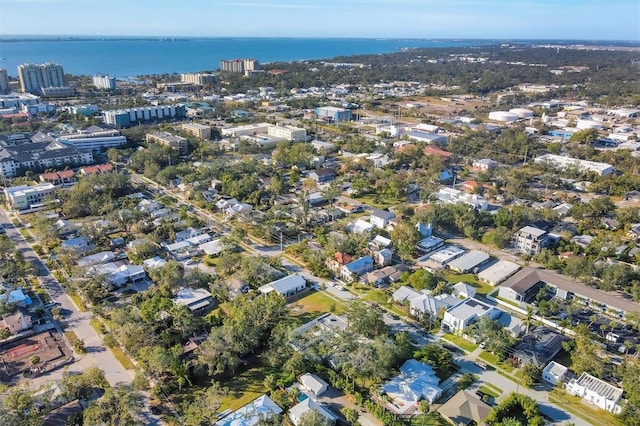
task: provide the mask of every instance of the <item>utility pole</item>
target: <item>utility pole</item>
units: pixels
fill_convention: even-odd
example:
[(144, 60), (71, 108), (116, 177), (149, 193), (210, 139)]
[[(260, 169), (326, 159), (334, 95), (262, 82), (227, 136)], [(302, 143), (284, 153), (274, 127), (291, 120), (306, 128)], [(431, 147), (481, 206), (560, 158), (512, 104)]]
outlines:
[(283, 251), (283, 234), (281, 230), (280, 233), (280, 251)]
[(526, 164), (528, 152), (528, 147), (526, 147), (524, 156), (523, 165), (524, 167)]

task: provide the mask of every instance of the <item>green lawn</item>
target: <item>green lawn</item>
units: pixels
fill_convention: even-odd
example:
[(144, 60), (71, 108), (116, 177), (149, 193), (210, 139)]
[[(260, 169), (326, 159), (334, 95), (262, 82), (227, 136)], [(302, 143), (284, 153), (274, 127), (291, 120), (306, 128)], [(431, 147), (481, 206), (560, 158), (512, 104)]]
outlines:
[(419, 415), (411, 417), (410, 424), (412, 426), (449, 426), (450, 424), (436, 411), (432, 411), (425, 416)]
[(488, 351), (484, 351), (477, 357), (498, 368), (503, 370), (509, 374), (513, 372), (514, 369), (515, 368), (508, 363), (504, 361), (498, 361), (498, 359), (495, 355)]
[(385, 291), (380, 289), (372, 289), (367, 291), (363, 299), (367, 301), (374, 302), (383, 305), (387, 305), (389, 297)]
[(495, 290), (493, 286), (479, 281), (475, 274), (461, 274), (449, 271), (444, 274), (444, 277), (448, 282), (453, 283), (463, 282), (471, 285), (476, 288), (476, 292), (481, 295), (485, 296)]
[(109, 348), (109, 349), (124, 368), (128, 370), (133, 369), (135, 369), (135, 365), (133, 364), (131, 360), (124, 352), (120, 347), (116, 346), (117, 347)]
[(479, 390), (484, 393), (493, 397), (493, 398), (497, 398), (502, 392), (502, 390), (500, 390), (494, 386), (487, 384), (479, 387)]
[(468, 353), (473, 352), (478, 346), (478, 345), (470, 341), (463, 338), (463, 337), (452, 334), (443, 334), (442, 338), (458, 346)]
[(68, 295), (72, 300), (81, 312), (86, 312), (87, 310), (82, 300), (77, 294), (69, 293), (68, 294)]
[(222, 383), (229, 388), (229, 394), (223, 398), (221, 407), (219, 411), (223, 411), (227, 409), (235, 410), (245, 405), (266, 392), (268, 392), (263, 383), (266, 376), (270, 374), (278, 374), (281, 369), (269, 367), (263, 364), (259, 358), (254, 365), (243, 371), (234, 375), (233, 379)]
[(623, 424), (614, 414), (590, 405), (583, 403), (581, 398), (569, 395), (562, 390), (554, 389), (549, 394), (549, 401), (553, 402), (575, 415), (592, 424), (596, 418), (599, 425), (606, 426), (623, 426)]
[(327, 312), (332, 312), (339, 314), (345, 311), (345, 308), (342, 302), (336, 300), (322, 292), (315, 291), (310, 294), (305, 296), (289, 305), (292, 321), (296, 325), (301, 325)]
[(74, 343), (79, 340), (79, 339), (75, 333), (75, 332), (72, 331), (70, 329), (69, 331), (65, 331), (64, 334), (66, 338), (73, 347), (73, 345)]

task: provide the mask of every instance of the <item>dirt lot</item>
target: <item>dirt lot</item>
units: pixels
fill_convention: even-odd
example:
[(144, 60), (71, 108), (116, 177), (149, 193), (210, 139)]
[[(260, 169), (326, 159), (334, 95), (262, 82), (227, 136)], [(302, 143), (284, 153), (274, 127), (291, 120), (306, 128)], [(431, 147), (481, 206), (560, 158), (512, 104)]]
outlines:
[[(55, 368), (67, 359), (71, 357), (71, 352), (66, 346), (62, 337), (54, 330), (50, 330), (14, 341), (0, 348), (0, 382), (8, 383), (17, 381), (22, 377), (22, 373), (31, 369), (33, 374), (40, 374)], [(35, 356), (39, 357), (39, 362), (33, 365), (32, 360)]]

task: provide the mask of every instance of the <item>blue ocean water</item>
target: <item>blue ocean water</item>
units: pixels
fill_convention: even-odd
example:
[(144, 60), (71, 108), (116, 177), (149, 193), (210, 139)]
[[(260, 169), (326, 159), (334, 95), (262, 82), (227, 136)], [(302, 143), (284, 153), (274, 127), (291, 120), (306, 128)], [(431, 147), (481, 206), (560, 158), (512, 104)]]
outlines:
[(380, 39), (310, 38), (180, 38), (176, 39), (130, 38), (78, 39), (58, 40), (30, 39), (10, 40), (4, 37), (0, 42), (0, 68), (5, 68), (11, 76), (17, 76), (17, 66), (24, 63), (35, 63), (54, 62), (62, 65), (66, 73), (77, 75), (89, 75), (103, 73), (122, 78), (140, 75), (208, 71), (217, 70), (221, 59), (253, 58), (262, 62), (291, 61), (317, 59), (327, 59), (339, 56), (359, 54), (375, 54), (395, 52), (405, 48), (423, 47), (428, 48), (488, 44), (488, 41), (458, 40)]

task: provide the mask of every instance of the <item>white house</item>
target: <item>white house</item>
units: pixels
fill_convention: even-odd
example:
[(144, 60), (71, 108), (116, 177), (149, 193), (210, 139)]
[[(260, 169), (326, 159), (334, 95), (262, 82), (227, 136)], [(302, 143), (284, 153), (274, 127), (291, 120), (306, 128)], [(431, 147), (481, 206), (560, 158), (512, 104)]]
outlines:
[(204, 289), (181, 288), (172, 300), (175, 304), (187, 306), (192, 313), (198, 313), (204, 311), (213, 305), (213, 298), (211, 293)]
[(306, 288), (306, 281), (301, 275), (291, 275), (259, 287), (258, 290), (265, 295), (274, 291), (283, 296), (284, 297), (288, 297), (300, 292)]
[(442, 324), (443, 328), (448, 329), (451, 331), (463, 331), (468, 326), (484, 315), (492, 319), (498, 318), (503, 313), (500, 310), (486, 303), (474, 298), (467, 298), (460, 303), (450, 308), (445, 312)]
[(316, 412), (326, 419), (328, 423), (332, 425), (335, 424), (338, 418), (334, 413), (325, 406), (311, 398), (307, 398), (294, 406), (289, 411), (289, 417), (295, 426), (299, 425), (304, 414), (312, 410)]
[(270, 419), (282, 412), (282, 409), (272, 400), (266, 395), (262, 395), (248, 404), (229, 414), (214, 424), (217, 426), (253, 426)]
[(562, 383), (568, 372), (568, 368), (554, 361), (550, 361), (547, 365), (543, 370), (542, 375), (542, 379), (547, 382), (553, 385), (557, 385), (560, 383)]
[(319, 396), (327, 390), (329, 386), (326, 382), (316, 375), (311, 373), (307, 373), (301, 376), (300, 376), (298, 380), (302, 386), (303, 390), (307, 392), (311, 393), (312, 396), (317, 397)]
[(381, 388), (381, 394), (388, 396), (390, 400), (387, 404), (387, 408), (396, 414), (412, 414), (415, 410), (419, 401), (425, 400), (432, 404), (441, 396), (442, 390), (439, 386), (440, 379), (436, 375), (432, 367), (413, 359), (409, 359), (400, 368), (400, 374), (384, 384)]
[(375, 209), (370, 216), (370, 223), (379, 228), (384, 229), (389, 225), (389, 221), (397, 216), (395, 214), (381, 209)]
[(578, 379), (573, 379), (566, 385), (566, 390), (570, 395), (579, 396), (588, 402), (615, 414), (619, 414), (622, 409), (620, 403), (622, 398), (623, 390), (610, 384), (587, 373), (584, 371)]

